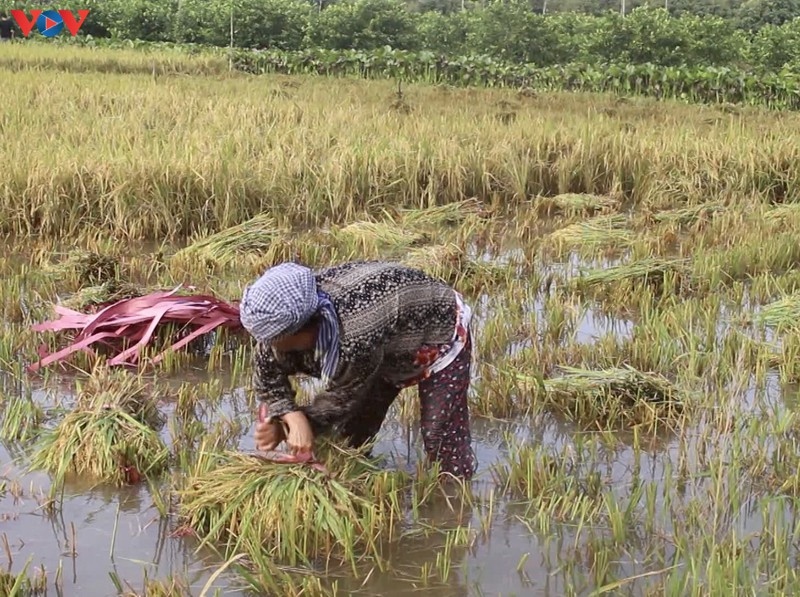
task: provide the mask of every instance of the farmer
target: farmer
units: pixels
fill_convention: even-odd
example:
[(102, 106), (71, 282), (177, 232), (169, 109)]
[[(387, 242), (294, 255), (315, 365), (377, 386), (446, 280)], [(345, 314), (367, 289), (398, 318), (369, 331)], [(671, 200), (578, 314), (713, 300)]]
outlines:
[[(353, 447), (359, 447), (375, 438), (390, 406), (403, 388), (418, 384), (423, 442), (427, 457), (440, 463), (440, 470), (468, 480), (474, 474), (475, 464), (472, 452), (467, 398), (471, 361), (470, 309), (454, 289), (420, 271), (392, 263), (360, 260), (314, 271), (295, 263), (284, 263), (270, 268), (245, 290), (239, 309), (242, 324), (256, 340), (254, 388), (258, 399), (268, 405), (269, 421), (257, 424), (255, 432), (256, 448), (271, 451), (283, 440), (294, 454), (311, 452), (314, 436), (339, 431)], [(289, 375), (305, 374), (321, 378), (327, 387), (308, 406), (297, 406)], [(276, 419), (281, 419), (288, 429), (287, 435)]]

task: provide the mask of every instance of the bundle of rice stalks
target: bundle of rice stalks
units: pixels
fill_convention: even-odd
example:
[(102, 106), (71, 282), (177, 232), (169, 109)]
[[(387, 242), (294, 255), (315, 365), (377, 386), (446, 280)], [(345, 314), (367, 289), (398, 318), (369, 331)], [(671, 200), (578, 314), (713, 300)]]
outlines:
[(591, 291), (595, 293), (596, 298), (624, 299), (645, 286), (651, 288), (655, 296), (661, 296), (665, 292), (677, 292), (691, 288), (691, 276), (688, 259), (668, 259), (653, 257), (611, 267), (594, 269), (584, 272), (573, 281), (577, 290), (584, 292)]
[(478, 198), (471, 198), (465, 200), (422, 209), (400, 209), (395, 212), (401, 226), (406, 229), (423, 229), (435, 231), (439, 228), (445, 226), (462, 224), (467, 219), (489, 218), (492, 214)]
[(600, 216), (592, 219), (567, 226), (550, 233), (549, 240), (558, 247), (581, 247), (594, 248), (600, 246), (608, 246), (621, 247), (628, 246), (633, 240), (634, 236), (632, 231), (627, 228), (628, 218), (622, 214), (612, 214), (614, 215)]
[(593, 215), (611, 212), (619, 208), (619, 201), (613, 197), (601, 195), (572, 193), (567, 193), (549, 197), (540, 197), (535, 199), (536, 205), (540, 214), (546, 216), (560, 216), (571, 217), (583, 215)]
[(44, 432), (30, 463), (31, 470), (45, 470), (61, 481), (68, 475), (84, 476), (116, 486), (138, 482), (142, 479), (158, 475), (167, 467), (168, 451), (156, 428), (163, 426), (163, 419), (158, 411), (156, 398), (149, 395), (141, 378), (124, 372), (112, 373), (98, 369), (85, 384), (76, 384), (79, 396), (75, 406), (54, 429)]
[(402, 514), (399, 494), (405, 485), (405, 473), (381, 471), (358, 451), (338, 447), (329, 441), (322, 440), (316, 448), (317, 457), (332, 476), (306, 465), (275, 463), (238, 452), (226, 452), (216, 455), (203, 451), (185, 488), (179, 491), (180, 503), (179, 514), (186, 525), (210, 542), (226, 545), (230, 552), (263, 553), (268, 556), (294, 565), (298, 561), (308, 565), (315, 558), (331, 558), (354, 563), (360, 557), (380, 557), (380, 542), (391, 539), (398, 528)]
[(407, 252), (401, 260), (405, 265), (422, 270), (428, 274), (451, 282), (459, 277), (467, 261), (466, 252), (462, 247), (453, 243), (437, 245), (429, 245), (413, 249)]
[(286, 234), (279, 228), (275, 219), (270, 215), (265, 213), (256, 216), (240, 224), (228, 228), (207, 236), (196, 239), (191, 244), (175, 253), (171, 260), (177, 263), (191, 264), (201, 262), (224, 266), (234, 262), (246, 255), (255, 255), (260, 259), (269, 259), (285, 240)]
[(669, 380), (658, 374), (640, 371), (628, 366), (603, 370), (592, 370), (570, 367), (560, 367), (561, 375), (546, 380), (517, 374), (518, 380), (532, 384), (532, 389), (539, 392), (549, 404), (575, 421), (591, 428), (623, 428), (640, 424), (651, 429), (673, 420), (684, 411), (683, 395)]
[(482, 287), (493, 282), (500, 282), (508, 278), (511, 270), (510, 266), (469, 258), (464, 248), (454, 243), (424, 246), (410, 250), (399, 260), (406, 265), (419, 269), (427, 273), (463, 290)]
[(415, 232), (403, 228), (393, 221), (386, 222), (358, 221), (340, 228), (335, 228), (330, 231), (329, 236), (331, 240), (345, 250), (346, 254), (358, 253), (367, 258), (373, 258), (384, 257), (388, 254), (394, 255), (409, 247), (417, 245), (426, 241), (426, 234), (419, 232)]
[(794, 220), (800, 217), (800, 203), (785, 203), (770, 208), (764, 211), (763, 214), (764, 219), (772, 223), (781, 223), (787, 220)]
[(119, 301), (119, 300), (141, 296), (144, 292), (141, 288), (134, 284), (114, 279), (110, 279), (99, 285), (84, 287), (72, 295), (62, 300), (61, 304), (69, 309), (78, 310), (92, 310)]
[(795, 293), (764, 306), (757, 312), (752, 315), (751, 320), (752, 322), (762, 326), (773, 328), (778, 332), (800, 328), (800, 293)]
[(706, 221), (725, 210), (725, 204), (720, 201), (712, 201), (693, 206), (659, 212), (652, 215), (653, 220), (659, 223), (667, 223), (677, 225), (686, 225), (693, 224), (699, 221)]
[(54, 265), (44, 266), (43, 272), (59, 279), (75, 281), (80, 287), (98, 285), (122, 276), (122, 268), (118, 261), (113, 257), (86, 250), (75, 250), (69, 254), (67, 259)]

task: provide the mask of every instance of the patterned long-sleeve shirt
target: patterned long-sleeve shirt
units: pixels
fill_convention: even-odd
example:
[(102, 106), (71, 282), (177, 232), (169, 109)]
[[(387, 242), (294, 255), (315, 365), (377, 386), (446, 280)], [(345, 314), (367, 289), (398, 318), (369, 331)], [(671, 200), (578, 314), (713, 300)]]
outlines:
[(339, 318), (339, 360), (336, 373), (325, 388), (310, 405), (298, 407), (289, 377), (300, 373), (319, 378), (321, 371), (314, 350), (282, 352), (262, 343), (256, 344), (254, 387), (257, 399), (267, 403), (270, 415), (277, 416), (296, 410), (304, 411), (315, 434), (319, 434), (344, 421), (356, 408), (369, 407), (374, 382), (379, 380), (400, 386), (422, 373), (424, 364), (415, 363), (418, 349), (424, 345), (440, 345), (449, 343), (453, 337), (457, 314), (456, 292), (448, 285), (417, 270), (393, 263), (370, 261), (359, 261), (314, 271), (318, 287), (329, 295)]

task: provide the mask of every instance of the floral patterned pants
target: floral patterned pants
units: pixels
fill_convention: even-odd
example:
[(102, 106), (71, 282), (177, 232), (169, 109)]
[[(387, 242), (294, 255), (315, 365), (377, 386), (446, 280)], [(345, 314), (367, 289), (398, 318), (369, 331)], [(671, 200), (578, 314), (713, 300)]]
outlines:
[[(476, 464), (471, 444), (468, 403), (468, 390), (470, 383), (471, 347), (471, 337), (467, 335), (467, 340), (463, 349), (449, 366), (418, 383), (421, 411), (421, 425), (424, 448), (429, 459), (440, 463), (440, 471), (465, 479), (471, 478), (475, 472)], [(353, 446), (360, 446), (376, 437), (389, 408), (401, 390), (391, 383), (379, 381), (373, 389), (374, 400), (370, 400), (369, 407), (361, 410), (346, 422), (342, 430)]]

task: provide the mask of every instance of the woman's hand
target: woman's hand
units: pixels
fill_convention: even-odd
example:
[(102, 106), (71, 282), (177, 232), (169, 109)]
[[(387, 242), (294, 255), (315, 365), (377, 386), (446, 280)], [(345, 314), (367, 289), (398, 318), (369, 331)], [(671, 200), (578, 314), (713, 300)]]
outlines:
[(284, 415), (282, 419), (289, 429), (286, 442), (290, 450), (295, 454), (309, 453), (312, 452), (314, 436), (309, 422), (304, 412), (300, 411), (293, 411)]
[(283, 427), (278, 420), (271, 422), (257, 422), (254, 435), (255, 439), (256, 449), (263, 451), (267, 451), (274, 450), (280, 443), (286, 439)]

